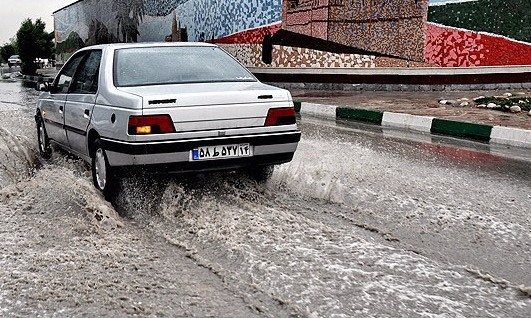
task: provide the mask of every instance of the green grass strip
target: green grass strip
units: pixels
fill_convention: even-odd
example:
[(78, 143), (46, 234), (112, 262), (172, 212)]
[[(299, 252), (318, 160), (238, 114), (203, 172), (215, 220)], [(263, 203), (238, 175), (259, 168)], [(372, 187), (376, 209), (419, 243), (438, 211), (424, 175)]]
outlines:
[(493, 126), (489, 125), (460, 122), (435, 118), (432, 123), (431, 132), (441, 134), (472, 139), (477, 140), (486, 141), (490, 141), (490, 136)]
[(383, 112), (371, 110), (340, 107), (336, 108), (336, 118), (351, 120), (361, 121), (381, 125), (382, 120), (383, 116)]

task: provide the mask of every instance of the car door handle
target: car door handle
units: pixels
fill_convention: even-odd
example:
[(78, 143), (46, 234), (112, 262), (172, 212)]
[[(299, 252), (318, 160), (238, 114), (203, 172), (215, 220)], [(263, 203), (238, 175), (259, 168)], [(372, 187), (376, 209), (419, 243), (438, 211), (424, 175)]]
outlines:
[(85, 109), (84, 112), (84, 117), (88, 119), (90, 115), (90, 111), (89, 109)]
[(59, 113), (62, 114), (64, 110), (63, 106), (60, 106), (59, 109)]

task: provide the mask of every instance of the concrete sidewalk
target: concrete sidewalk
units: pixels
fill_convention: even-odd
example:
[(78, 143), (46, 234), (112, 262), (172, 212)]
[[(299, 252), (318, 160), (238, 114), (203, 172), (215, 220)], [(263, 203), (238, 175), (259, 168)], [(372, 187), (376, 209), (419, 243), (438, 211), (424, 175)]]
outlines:
[[(292, 90), (293, 99), (299, 102), (301, 115), (311, 115), (315, 116), (368, 122), (379, 125), (394, 127), (415, 131), (448, 135), (460, 138), (472, 139), (487, 142), (522, 147), (531, 148), (531, 117), (527, 111), (518, 113), (503, 112), (499, 110), (481, 109), (474, 106), (473, 99), (480, 96), (502, 96), (506, 91), (431, 92), (389, 92), (367, 91), (356, 92), (330, 91)], [(453, 106), (440, 104), (439, 100), (458, 100), (464, 98), (470, 100), (469, 105), (461, 107), (459, 102)], [(511, 94), (524, 98), (531, 97), (531, 91), (527, 90), (511, 91)]]

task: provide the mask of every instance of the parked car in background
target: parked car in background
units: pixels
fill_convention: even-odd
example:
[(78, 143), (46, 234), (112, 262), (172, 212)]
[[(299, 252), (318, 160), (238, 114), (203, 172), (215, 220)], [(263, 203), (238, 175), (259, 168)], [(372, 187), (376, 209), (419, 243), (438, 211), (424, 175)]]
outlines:
[(8, 65), (9, 67), (16, 66), (20, 66), (21, 64), (21, 60), (19, 55), (13, 55), (8, 58)]
[(175, 173), (232, 170), (243, 170), (259, 181), (267, 180), (272, 174), (274, 165), (291, 161), (301, 136), (297, 127), (292, 98), (289, 91), (261, 83), (230, 55), (215, 45), (203, 43), (144, 43), (140, 44), (111, 44), (88, 47), (76, 52), (61, 69), (52, 84), (42, 84), (40, 89), (45, 91), (38, 98), (35, 116), (39, 149), (42, 156), (49, 157), (54, 144), (90, 162), (94, 185), (108, 197), (116, 193), (117, 179), (125, 172), (129, 173), (134, 170), (151, 173)]
[(34, 60), (37, 66), (37, 68), (41, 69), (45, 68), (49, 68), (50, 66), (50, 64), (49, 59), (38, 58)]

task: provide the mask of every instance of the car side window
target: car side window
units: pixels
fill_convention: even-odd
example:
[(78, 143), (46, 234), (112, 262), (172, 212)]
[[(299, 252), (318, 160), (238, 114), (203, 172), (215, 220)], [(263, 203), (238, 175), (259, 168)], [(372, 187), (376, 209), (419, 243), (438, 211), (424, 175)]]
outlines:
[(82, 62), (76, 75), (74, 79), (74, 84), (70, 92), (72, 93), (85, 94), (96, 94), (98, 86), (98, 82), (99, 68), (101, 60), (102, 52), (101, 50), (95, 50), (90, 52), (87, 58)]
[(58, 93), (62, 93), (67, 94), (74, 75), (79, 65), (86, 53), (85, 52), (81, 52), (71, 58), (64, 67), (61, 72), (58, 76), (54, 85), (56, 87), (55, 91)]

